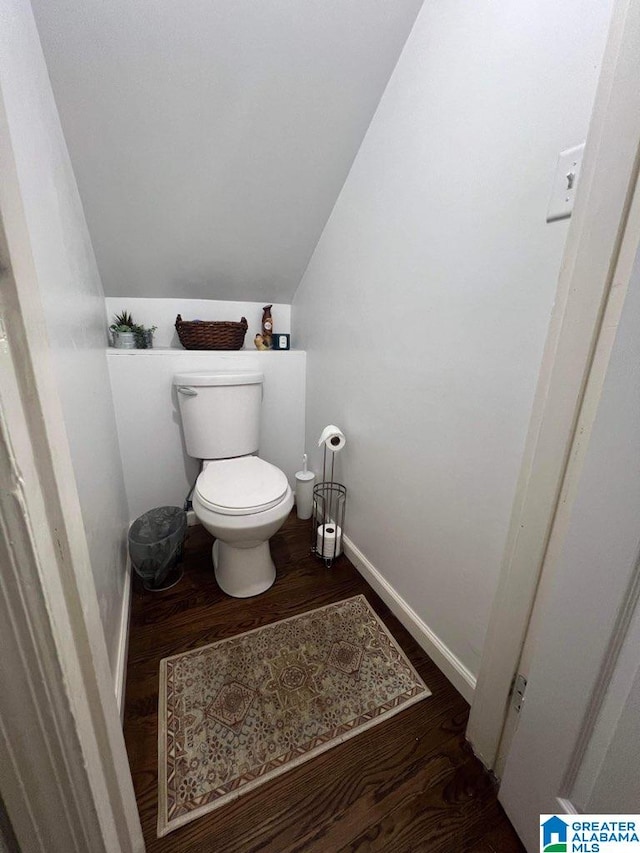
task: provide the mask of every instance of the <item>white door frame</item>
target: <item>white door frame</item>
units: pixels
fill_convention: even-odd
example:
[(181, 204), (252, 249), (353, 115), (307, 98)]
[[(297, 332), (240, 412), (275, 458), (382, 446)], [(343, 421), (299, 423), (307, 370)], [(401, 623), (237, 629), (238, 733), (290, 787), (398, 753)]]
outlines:
[(494, 768), (507, 711), (512, 681), (516, 673), (558, 504), (577, 421), (611, 287), (626, 286), (627, 282), (614, 279), (621, 242), (627, 225), (630, 202), (637, 181), (640, 144), (640, 9), (637, 0), (616, 0), (585, 151), (583, 166), (559, 278), (557, 296), (547, 339), (517, 489), (498, 587), (486, 639), (466, 736), (487, 768)]
[(47, 342), (45, 322), (3, 103), (0, 97), (0, 564), (0, 679), (5, 688), (0, 695), (0, 796), (22, 853), (88, 853), (138, 853), (145, 850), (110, 669), (57, 386)]

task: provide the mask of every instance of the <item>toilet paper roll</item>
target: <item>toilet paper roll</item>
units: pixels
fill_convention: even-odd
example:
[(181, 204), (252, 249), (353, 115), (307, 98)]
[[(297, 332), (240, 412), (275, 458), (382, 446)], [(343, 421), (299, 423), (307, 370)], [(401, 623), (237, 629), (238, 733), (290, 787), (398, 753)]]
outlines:
[(318, 444), (319, 448), (324, 444), (331, 452), (339, 452), (345, 445), (346, 439), (342, 431), (336, 425), (327, 425), (323, 430), (319, 439)]
[(342, 531), (340, 527), (332, 523), (329, 523), (319, 526), (317, 530), (316, 551), (319, 556), (330, 559), (339, 556), (342, 551)]

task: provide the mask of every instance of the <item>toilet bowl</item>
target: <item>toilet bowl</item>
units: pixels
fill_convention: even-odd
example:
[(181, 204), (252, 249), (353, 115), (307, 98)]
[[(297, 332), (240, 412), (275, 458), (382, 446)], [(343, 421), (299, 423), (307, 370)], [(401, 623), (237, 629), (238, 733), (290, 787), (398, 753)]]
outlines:
[(265, 591), (274, 583), (276, 572), (269, 548), (269, 540), (282, 526), (293, 506), (293, 494), (285, 474), (275, 466), (256, 456), (251, 455), (229, 459), (204, 461), (203, 469), (196, 482), (193, 498), (193, 508), (199, 521), (216, 538), (212, 553), (215, 577), (221, 589), (230, 596), (243, 598), (257, 595)]

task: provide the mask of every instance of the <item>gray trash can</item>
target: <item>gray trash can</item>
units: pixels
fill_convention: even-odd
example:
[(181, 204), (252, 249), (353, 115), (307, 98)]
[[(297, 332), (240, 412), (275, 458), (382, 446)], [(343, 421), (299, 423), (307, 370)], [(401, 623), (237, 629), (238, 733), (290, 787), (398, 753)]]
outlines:
[(131, 526), (128, 537), (129, 551), (133, 568), (142, 579), (147, 590), (167, 589), (177, 583), (183, 573), (177, 567), (182, 558), (183, 544), (187, 528), (187, 513), (179, 507), (171, 506), (163, 506), (152, 509), (137, 519)]

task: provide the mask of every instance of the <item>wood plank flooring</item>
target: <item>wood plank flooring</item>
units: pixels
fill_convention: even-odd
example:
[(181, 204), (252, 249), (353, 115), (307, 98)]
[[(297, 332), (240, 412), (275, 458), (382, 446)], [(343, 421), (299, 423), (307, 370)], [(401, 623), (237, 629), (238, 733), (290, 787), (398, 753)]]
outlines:
[[(249, 853), (254, 850), (269, 853), (360, 851), (429, 851), (447, 853), (515, 853), (523, 849), (496, 798), (491, 780), (463, 740), (469, 707), (385, 606), (344, 556), (329, 570), (309, 554), (310, 527), (292, 515), (272, 542), (272, 553), (279, 573), (275, 584), (267, 593), (252, 599), (231, 599), (220, 592), (214, 580), (210, 553), (212, 538), (200, 527), (190, 528), (185, 548), (185, 577), (173, 590), (153, 594), (144, 591), (138, 579), (134, 579), (125, 712), (125, 736), (148, 853)], [(159, 659), (196, 647), (363, 592), (397, 639), (434, 695), (405, 711), (161, 839), (156, 838), (157, 800), (157, 712)]]

